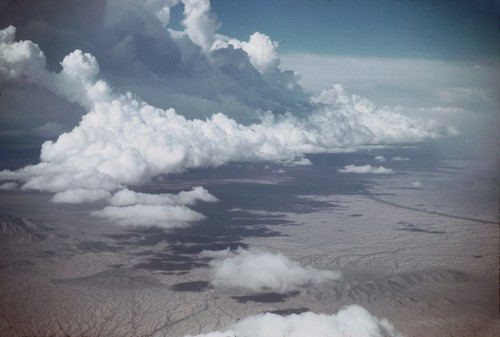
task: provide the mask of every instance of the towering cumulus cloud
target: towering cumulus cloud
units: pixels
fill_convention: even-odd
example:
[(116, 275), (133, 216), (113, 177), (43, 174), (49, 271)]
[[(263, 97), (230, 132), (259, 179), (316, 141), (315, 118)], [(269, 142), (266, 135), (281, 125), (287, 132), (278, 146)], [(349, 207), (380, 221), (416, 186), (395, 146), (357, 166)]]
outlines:
[(183, 22), (185, 27), (185, 31), (191, 40), (205, 52), (209, 52), (215, 40), (215, 33), (220, 26), (216, 16), (210, 10), (210, 0), (183, 0), (185, 18)]
[(336, 315), (318, 314), (310, 312), (299, 314), (295, 314), (285, 317), (269, 313), (248, 317), (238, 322), (231, 326), (225, 331), (212, 332), (195, 336), (185, 336), (188, 337), (225, 337), (229, 336), (242, 337), (310, 337), (317, 336), (340, 337), (402, 337), (387, 320), (375, 317), (363, 308), (356, 305), (352, 305), (339, 311)]
[[(165, 51), (160, 47), (148, 51), (156, 56), (142, 57), (136, 44), (150, 32), (155, 40), (170, 44), (168, 50), (179, 50), (181, 58), (171, 57), (169, 61), (178, 62), (175, 78), (188, 95), (198, 92), (210, 93), (216, 88), (223, 91), (216, 94), (223, 95), (226, 87), (236, 101), (231, 106), (255, 107), (253, 122), (243, 123), (216, 111), (206, 118), (188, 118), (171, 108), (161, 108), (151, 105), (133, 93), (116, 90), (104, 79), (97, 58), (90, 53), (75, 50), (62, 59), (60, 72), (49, 71), (46, 65), (48, 59), (38, 45), (31, 41), (15, 41), (15, 28), (10, 26), (0, 31), (0, 78), (3, 83), (27, 83), (44, 88), (67, 100), (78, 104), (87, 112), (76, 127), (42, 146), (39, 164), (28, 166), (14, 172), (4, 171), (0, 173), (0, 180), (19, 181), (22, 189), (56, 193), (51, 201), (69, 203), (107, 201), (109, 206), (92, 214), (109, 218), (123, 224), (136, 225), (141, 223), (139, 214), (156, 214), (144, 220), (143, 224), (150, 225), (172, 221), (178, 225), (183, 220), (201, 220), (201, 215), (188, 209), (186, 202), (163, 199), (162, 207), (170, 207), (170, 211), (158, 210), (158, 204), (143, 196), (135, 196), (136, 204), (116, 205), (115, 200), (128, 191), (125, 187), (146, 184), (152, 177), (200, 167), (218, 166), (233, 161), (251, 161), (266, 160), (300, 162), (306, 153), (331, 152), (365, 145), (420, 141), (445, 134), (446, 130), (420, 123), (388, 110), (378, 108), (370, 101), (348, 93), (339, 84), (306, 101), (293, 72), (280, 70), (275, 42), (264, 34), (255, 33), (245, 42), (216, 34), (219, 23), (207, 0), (183, 0), (185, 32), (164, 29), (165, 38), (160, 37), (159, 27), (169, 22), (170, 8), (179, 1), (146, 1), (143, 6), (124, 1), (123, 6), (142, 6), (149, 20), (160, 20), (157, 25), (141, 26), (140, 30), (123, 38), (119, 44), (135, 41), (136, 55), (143, 65), (137, 69), (154, 69), (154, 63)], [(110, 1), (106, 20), (102, 29), (110, 31), (105, 39), (133, 29), (123, 23), (133, 10), (119, 12), (116, 1)], [(278, 113), (256, 107), (289, 106), (291, 110)], [(209, 77), (208, 83), (203, 81), (187, 66)], [(131, 215), (126, 221), (118, 212)], [(115, 48), (105, 53), (109, 56), (115, 55)], [(200, 198), (199, 201), (212, 201), (216, 198)], [(171, 220), (165, 213), (178, 214)], [(158, 83), (162, 83), (173, 76), (167, 76)]]

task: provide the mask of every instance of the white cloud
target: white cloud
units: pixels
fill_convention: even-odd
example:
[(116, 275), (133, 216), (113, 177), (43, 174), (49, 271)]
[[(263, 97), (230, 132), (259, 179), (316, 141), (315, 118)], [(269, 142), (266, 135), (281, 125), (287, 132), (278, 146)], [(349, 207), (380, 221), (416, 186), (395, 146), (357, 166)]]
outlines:
[(114, 206), (128, 206), (137, 204), (158, 205), (195, 205), (198, 201), (209, 202), (214, 202), (218, 200), (202, 187), (198, 186), (189, 191), (181, 191), (178, 195), (170, 194), (155, 194), (141, 193), (125, 189), (118, 191), (110, 198), (109, 203)]
[(249, 55), (251, 63), (259, 72), (263, 73), (272, 68), (277, 68), (279, 64), (279, 61), (276, 50), (278, 46), (278, 43), (271, 40), (267, 35), (256, 32), (250, 36), (249, 42), (242, 42), (242, 49)]
[(107, 206), (100, 210), (92, 211), (91, 215), (98, 217), (106, 218), (120, 225), (127, 226), (132, 226), (147, 227), (154, 226), (169, 229), (179, 227), (185, 227), (188, 223), (198, 221), (204, 219), (203, 215), (184, 206), (176, 205), (152, 205), (139, 204), (128, 206)]
[(216, 287), (227, 288), (241, 288), (256, 291), (270, 290), (280, 292), (286, 292), (310, 284), (318, 284), (335, 281), (341, 278), (340, 272), (327, 270), (318, 270), (311, 267), (304, 267), (280, 253), (273, 253), (255, 250), (245, 250), (240, 248), (235, 252), (225, 251), (214, 253), (205, 253), (204, 256), (217, 257), (209, 263), (212, 269), (212, 277), (211, 284)]
[(397, 157), (392, 157), (391, 160), (394, 161), (407, 161), (410, 159), (406, 157), (396, 156)]
[(411, 182), (410, 186), (413, 188), (422, 188), (422, 186), (423, 186), (421, 182), (417, 181), (412, 181), (414, 182)]
[(210, 0), (182, 0), (184, 7), (184, 12), (185, 16), (183, 23), (185, 27), (185, 31), (191, 40), (205, 52), (209, 52), (215, 40), (215, 34), (220, 25), (215, 14), (210, 11)]
[(357, 305), (352, 305), (344, 308), (335, 315), (319, 314), (308, 312), (286, 316), (282, 316), (270, 313), (261, 314), (248, 317), (232, 325), (225, 331), (219, 331), (193, 336), (190, 335), (185, 337), (225, 337), (229, 336), (242, 337), (310, 337), (317, 336), (340, 337), (402, 337), (386, 319), (380, 319), (372, 315), (365, 309)]
[[(93, 211), (91, 214), (95, 216), (105, 218), (120, 225), (146, 227), (155, 226), (167, 229), (186, 226), (190, 223), (204, 219), (203, 215), (186, 207), (193, 205), (199, 202), (215, 202), (218, 200), (202, 187), (196, 187), (189, 191), (182, 191), (177, 194), (151, 194), (132, 191), (128, 189), (123, 189), (115, 193), (111, 196), (109, 192), (103, 193), (101, 199), (108, 198), (109, 205), (100, 210)], [(53, 200), (56, 202), (69, 202), (64, 200)], [(67, 192), (61, 192), (55, 195), (54, 199), (59, 195)], [(87, 200), (82, 200), (79, 202), (84, 202)]]
[(375, 159), (376, 161), (381, 162), (386, 162), (386, 158), (383, 156), (379, 156), (381, 155), (375, 157)]
[(392, 169), (381, 166), (377, 167), (373, 167), (370, 165), (354, 166), (356, 165), (348, 165), (343, 168), (338, 170), (338, 172), (345, 173), (367, 174), (390, 174), (394, 173)]
[(24, 80), (37, 83), (44, 80), (46, 60), (45, 56), (38, 46), (30, 41), (23, 41), (15, 42), (14, 40), (16, 29), (12, 25), (0, 31), (0, 83), (4, 82), (8, 80), (17, 81)]

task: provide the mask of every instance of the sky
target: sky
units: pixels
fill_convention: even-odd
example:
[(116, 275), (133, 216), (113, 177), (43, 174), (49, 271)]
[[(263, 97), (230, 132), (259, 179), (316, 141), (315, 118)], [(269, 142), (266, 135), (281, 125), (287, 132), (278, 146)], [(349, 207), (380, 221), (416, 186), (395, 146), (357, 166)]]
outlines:
[[(443, 156), (457, 155), (496, 162), (498, 154), (498, 37), (498, 3), (483, 1), (321, 1), (165, 0), (0, 1), (0, 189), (49, 193), (53, 204), (89, 204), (91, 216), (105, 219), (117, 226), (183, 228), (205, 217), (192, 208), (198, 203), (221, 202), (201, 185), (175, 194), (152, 194), (137, 191), (156, 178), (200, 168), (222, 166), (232, 162), (270, 161), (293, 166), (311, 165), (308, 154), (349, 152), (397, 145), (434, 144)], [(231, 283), (224, 271), (253, 268), (256, 258), (274, 262), (270, 269), (277, 271), (271, 280), (254, 280), (255, 289), (272, 286), (285, 291), (298, 286), (284, 281), (280, 270), (294, 271), (304, 283), (318, 283), (340, 277), (339, 273), (304, 268), (280, 255), (242, 251), (226, 254), (213, 263), (214, 286), (245, 287), (249, 285)], [(346, 316), (354, 315), (383, 334), (397, 336), (390, 325), (371, 316), (361, 308), (351, 307), (335, 316), (313, 317), (334, 326)], [(338, 172), (366, 174), (394, 174), (389, 168), (348, 165)], [(262, 324), (267, 326), (269, 317), (253, 317)]]
[[(498, 2), (490, 1), (383, 0), (374, 2), (366, 0), (351, 1), (343, 0), (258, 0), (254, 1), (232, 0), (216, 0), (211, 2), (213, 10), (223, 24), (219, 31), (243, 40), (256, 31), (269, 35), (279, 42), (282, 52), (306, 52), (325, 55), (364, 56), (437, 59), (459, 59), (494, 58), (498, 55), (497, 36), (497, 17), (495, 13), (499, 7)], [(182, 14), (180, 8), (174, 8), (172, 16), (172, 23), (178, 20)]]

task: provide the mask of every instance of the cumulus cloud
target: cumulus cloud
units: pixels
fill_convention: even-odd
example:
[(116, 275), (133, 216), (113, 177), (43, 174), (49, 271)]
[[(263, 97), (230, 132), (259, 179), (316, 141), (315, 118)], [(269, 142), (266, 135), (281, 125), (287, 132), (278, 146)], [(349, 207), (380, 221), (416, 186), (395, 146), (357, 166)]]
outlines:
[(386, 162), (386, 158), (384, 156), (378, 155), (380, 156), (376, 156), (375, 159), (376, 161), (381, 162)]
[(319, 314), (308, 312), (286, 316), (282, 316), (270, 313), (260, 314), (255, 316), (251, 316), (231, 325), (227, 330), (207, 333), (194, 336), (189, 335), (185, 337), (225, 337), (229, 336), (242, 337), (307, 337), (312, 336), (347, 337), (402, 337), (386, 319), (380, 319), (372, 315), (365, 309), (357, 305), (351, 305), (342, 309), (336, 314)]
[(215, 14), (211, 12), (210, 4), (210, 0), (182, 0), (184, 7), (184, 11), (185, 17), (182, 24), (185, 26), (185, 31), (191, 40), (205, 52), (209, 52), (216, 38), (215, 34), (220, 25)]
[(15, 81), (25, 81), (38, 83), (45, 79), (46, 72), (44, 71), (46, 64), (46, 57), (36, 44), (30, 41), (14, 41), (16, 29), (12, 25), (0, 31), (0, 83), (4, 82), (8, 80)]
[(418, 189), (423, 187), (421, 186), (423, 186), (421, 182), (417, 181), (414, 181), (410, 183), (410, 185), (412, 188), (416, 188)]
[(246, 52), (252, 65), (261, 73), (265, 73), (269, 70), (278, 68), (280, 61), (277, 55), (278, 42), (270, 40), (270, 37), (259, 32), (256, 32), (251, 35), (248, 42), (229, 38), (221, 36), (219, 38), (212, 47), (213, 50), (222, 49), (231, 46), (236, 49), (241, 49)]
[(128, 206), (137, 204), (158, 205), (166, 204), (171, 205), (195, 205), (198, 201), (209, 202), (213, 202), (217, 201), (217, 198), (210, 194), (207, 190), (202, 187), (198, 186), (189, 191), (182, 191), (178, 194), (151, 194), (132, 191), (128, 189), (124, 189), (117, 192), (110, 198), (109, 203), (114, 206)]
[[(101, 195), (96, 191), (96, 200), (107, 198), (109, 205), (100, 210), (95, 210), (91, 214), (97, 217), (105, 218), (120, 225), (146, 227), (155, 226), (168, 229), (185, 226), (192, 222), (198, 221), (205, 218), (202, 214), (192, 210), (188, 206), (194, 205), (200, 202), (215, 202), (218, 200), (202, 187), (196, 187), (189, 191), (182, 191), (177, 194), (151, 194), (132, 191), (126, 188), (116, 192), (111, 196), (109, 192), (103, 190)], [(69, 191), (57, 193), (52, 200), (55, 202), (71, 202), (72, 199), (53, 200), (60, 195), (68, 193)], [(88, 202), (93, 200), (80, 200), (76, 202)], [(83, 198), (87, 195), (83, 193)]]
[(410, 159), (406, 157), (396, 156), (397, 157), (392, 157), (391, 160), (394, 161), (407, 161)]
[[(35, 84), (83, 107), (87, 112), (73, 130), (62, 134), (54, 141), (47, 141), (42, 146), (39, 164), (29, 166), (14, 172), (6, 171), (0, 172), (0, 180), (21, 180), (23, 189), (56, 193), (51, 201), (68, 203), (106, 201), (110, 203), (108, 207), (95, 213), (123, 223), (128, 221), (117, 216), (120, 207), (134, 219), (146, 208), (156, 215), (143, 223), (170, 219), (161, 203), (172, 196), (148, 196), (125, 190), (125, 186), (145, 184), (156, 175), (178, 172), (191, 168), (220, 166), (231, 161), (247, 161), (270, 160), (296, 164), (311, 164), (303, 155), (310, 153), (342, 151), (364, 145), (421, 141), (442, 136), (443, 132), (438, 128), (417, 122), (390, 110), (377, 108), (373, 102), (349, 93), (339, 84), (312, 98), (306, 114), (261, 112), (253, 123), (242, 124), (222, 113), (216, 113), (204, 119), (187, 118), (171, 108), (157, 108), (130, 92), (122, 93), (113, 89), (109, 83), (101, 78), (100, 64), (92, 54), (77, 49), (62, 59), (60, 72), (47, 70), (45, 55), (38, 45), (30, 41), (15, 41), (15, 28), (10, 26), (0, 32), (0, 72), (2, 80)], [(293, 74), (278, 69), (277, 44), (264, 34), (254, 33), (248, 42), (231, 41), (212, 49), (214, 43), (222, 38), (215, 34), (218, 23), (208, 0), (184, 0), (186, 34), (192, 42), (190, 46), (183, 36), (170, 41), (184, 52), (196, 44), (206, 53), (213, 53), (211, 62), (201, 56), (182, 54), (186, 59), (201, 65), (202, 73), (211, 73), (216, 69), (233, 78), (251, 83), (253, 88), (272, 88), (273, 97), (264, 97), (269, 102), (275, 101), (277, 106), (295, 104), (298, 91)], [(199, 215), (182, 208), (193, 203), (185, 195), (180, 194), (174, 198), (187, 198), (173, 207), (171, 221), (179, 223), (184, 219), (200, 219)], [(161, 10), (173, 5), (176, 1), (148, 2), (149, 10)], [(202, 189), (186, 193), (200, 193), (197, 197), (200, 201), (212, 201)], [(107, 25), (120, 28), (119, 14), (114, 13), (115, 22), (109, 18)], [(59, 125), (48, 123), (39, 132), (56, 129)], [(133, 201), (126, 205), (119, 202), (128, 198)], [(204, 90), (213, 90), (211, 81)], [(383, 173), (380, 167), (371, 173)], [(251, 62), (253, 70), (244, 67)], [(130, 225), (141, 221), (129, 220)], [(245, 95), (253, 90), (244, 90)], [(242, 50), (238, 54), (234, 48)]]
[(303, 267), (297, 262), (291, 260), (281, 253), (276, 253), (254, 250), (245, 250), (241, 248), (234, 252), (226, 251), (213, 253), (205, 252), (204, 256), (216, 258), (209, 263), (212, 269), (212, 277), (211, 284), (216, 287), (227, 288), (241, 288), (256, 291), (270, 290), (280, 292), (286, 292), (310, 284), (318, 284), (335, 281), (341, 278), (340, 272), (327, 270), (318, 270), (311, 267)]
[(352, 165), (347, 165), (343, 168), (338, 170), (338, 172), (345, 173), (367, 174), (390, 174), (394, 173), (392, 169), (383, 167), (384, 166), (374, 167), (370, 166), (372, 165), (364, 165), (360, 166)]
[(184, 227), (189, 223), (204, 219), (204, 216), (200, 213), (181, 205), (153, 205), (137, 204), (129, 206), (106, 206), (105, 208), (91, 212), (91, 215), (98, 217), (106, 218), (120, 225), (146, 227), (154, 226), (169, 229), (179, 227)]

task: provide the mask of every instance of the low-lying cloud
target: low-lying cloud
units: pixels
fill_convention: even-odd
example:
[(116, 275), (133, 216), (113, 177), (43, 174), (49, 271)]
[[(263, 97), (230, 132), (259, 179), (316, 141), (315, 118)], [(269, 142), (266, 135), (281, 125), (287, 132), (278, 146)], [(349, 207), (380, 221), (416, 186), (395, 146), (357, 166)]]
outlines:
[(189, 208), (199, 202), (217, 202), (217, 198), (210, 194), (207, 190), (202, 187), (196, 187), (189, 191), (182, 191), (177, 194), (151, 194), (132, 191), (128, 189), (123, 189), (108, 197), (108, 202), (110, 205), (102, 209), (91, 212), (91, 215), (98, 217), (106, 218), (117, 224), (127, 226), (138, 226), (145, 227), (154, 226), (169, 229), (177, 227), (183, 227), (190, 223), (204, 219), (204, 215)]
[(300, 287), (312, 284), (316, 285), (324, 283), (333, 282), (341, 278), (341, 273), (337, 271), (325, 270), (318, 270), (309, 266), (305, 267), (280, 253), (274, 253), (256, 250), (246, 250), (241, 248), (234, 252), (228, 250), (216, 252), (205, 252), (201, 255), (214, 258), (210, 263), (212, 278), (210, 282), (214, 287), (223, 288), (235, 288), (246, 289), (254, 291), (273, 291), (283, 293), (300, 288)]
[(201, 213), (192, 210), (185, 206), (177, 205), (152, 205), (136, 204), (138, 205), (124, 206), (120, 207), (116, 206), (107, 206), (101, 210), (92, 211), (90, 215), (106, 218), (117, 224), (127, 226), (136, 226), (145, 227), (154, 226), (169, 229), (177, 227), (183, 227), (189, 223), (201, 220), (205, 218)]
[(225, 337), (229, 336), (242, 337), (310, 337), (317, 336), (340, 337), (402, 337), (386, 319), (380, 319), (372, 315), (365, 309), (357, 305), (352, 305), (342, 309), (336, 314), (318, 314), (311, 312), (307, 312), (300, 314), (294, 314), (287, 316), (282, 316), (270, 313), (261, 314), (245, 318), (229, 327), (224, 331), (218, 331), (201, 334), (195, 336), (189, 335), (184, 337)]
[(410, 183), (410, 186), (413, 188), (419, 189), (423, 187), (423, 184), (419, 181), (414, 181)]
[(370, 165), (362, 165), (360, 166), (352, 165), (353, 164), (344, 166), (344, 168), (338, 169), (338, 172), (343, 173), (367, 174), (393, 174), (394, 172), (393, 170), (389, 168), (385, 168), (384, 166), (374, 167)]

